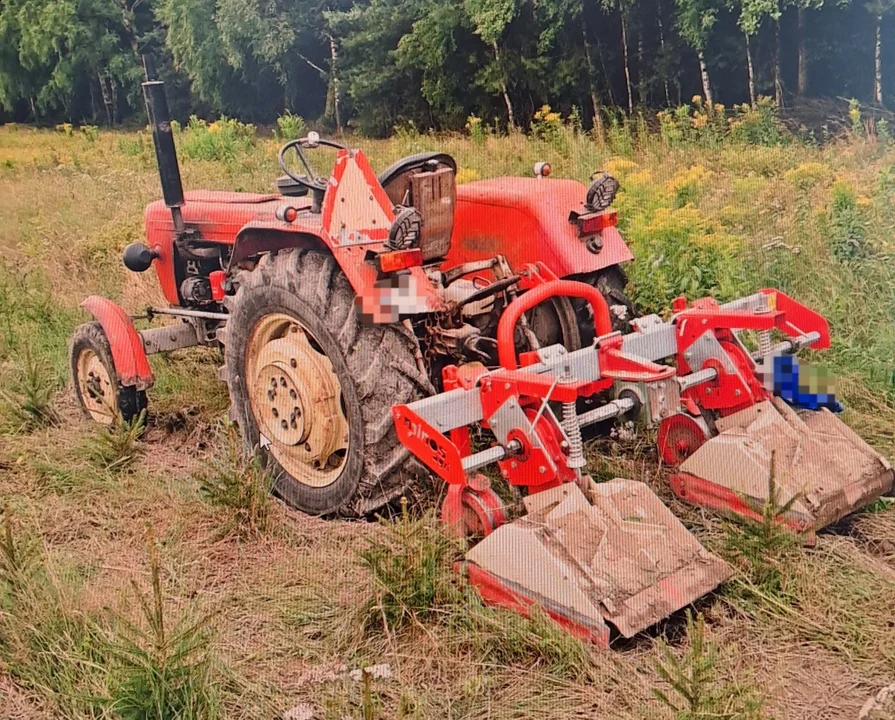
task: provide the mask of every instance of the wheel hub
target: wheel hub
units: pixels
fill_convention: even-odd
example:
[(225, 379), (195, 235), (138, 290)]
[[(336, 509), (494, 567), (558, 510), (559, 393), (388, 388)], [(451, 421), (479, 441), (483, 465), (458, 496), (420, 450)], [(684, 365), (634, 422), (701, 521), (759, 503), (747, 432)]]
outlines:
[(77, 364), (77, 377), (80, 396), (85, 407), (94, 421), (105, 424), (111, 424), (117, 416), (117, 400), (114, 387), (110, 376), (99, 356), (93, 351), (85, 348), (78, 357)]
[(331, 362), (312, 335), (296, 319), (284, 314), (275, 314), (261, 318), (250, 341), (246, 375), (250, 383), (250, 403), (260, 431), (270, 442), (270, 451), (285, 470), (297, 480), (314, 487), (326, 487), (338, 478), (346, 462), (348, 445), (348, 425), (342, 405), (341, 386)]

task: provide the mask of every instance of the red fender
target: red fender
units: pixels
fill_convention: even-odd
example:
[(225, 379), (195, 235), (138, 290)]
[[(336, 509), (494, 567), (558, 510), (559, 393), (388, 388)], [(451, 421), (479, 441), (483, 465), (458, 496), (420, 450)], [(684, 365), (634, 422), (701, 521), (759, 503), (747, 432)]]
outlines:
[(120, 306), (106, 298), (94, 295), (87, 298), (79, 305), (91, 313), (100, 324), (109, 341), (116, 372), (122, 386), (135, 386), (137, 390), (146, 390), (154, 384), (155, 378), (150, 366), (139, 334), (136, 330), (130, 317)]

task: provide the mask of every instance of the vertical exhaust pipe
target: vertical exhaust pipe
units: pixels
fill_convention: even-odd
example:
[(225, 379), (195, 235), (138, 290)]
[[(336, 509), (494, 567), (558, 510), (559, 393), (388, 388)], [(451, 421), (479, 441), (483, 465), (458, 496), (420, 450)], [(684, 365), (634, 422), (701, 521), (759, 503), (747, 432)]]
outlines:
[(144, 56), (144, 65), (147, 80), (142, 83), (158, 166), (164, 201), (171, 212), (176, 234), (181, 235), (185, 229), (181, 209), (185, 203), (182, 182), (174, 142), (173, 133), (164, 85), (162, 81), (150, 79), (154, 73), (151, 57)]

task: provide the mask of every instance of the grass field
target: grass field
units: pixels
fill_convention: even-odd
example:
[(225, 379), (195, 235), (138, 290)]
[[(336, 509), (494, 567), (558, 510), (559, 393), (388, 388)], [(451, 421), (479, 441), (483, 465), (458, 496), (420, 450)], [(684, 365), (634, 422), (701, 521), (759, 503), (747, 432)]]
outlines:
[[(450, 563), (460, 549), (440, 535), (432, 518), (417, 515), (386, 524), (323, 521), (299, 515), (251, 489), (264, 486), (263, 472), (241, 458), (222, 420), (228, 404), (213, 351), (152, 358), (158, 380), (145, 433), (102, 433), (80, 417), (67, 388), (66, 343), (73, 326), (87, 319), (77, 305), (86, 294), (104, 293), (135, 311), (161, 300), (152, 274), (129, 275), (119, 263), (122, 247), (142, 237), (142, 207), (160, 194), (151, 145), (145, 133), (0, 128), (0, 645), (0, 718), (275, 718), (292, 709), (292, 718), (513, 718), (854, 718), (867, 698), (895, 680), (895, 507), (881, 502), (820, 536), (816, 547), (802, 550), (773, 535), (751, 544), (744, 529), (679, 504), (668, 492), (648, 437), (633, 446), (605, 440), (589, 449), (593, 474), (646, 479), (707, 546), (735, 563), (738, 575), (716, 594), (697, 603), (694, 621), (679, 616), (607, 653), (581, 645), (548, 625), (482, 607), (471, 593), (451, 582)], [(410, 152), (439, 148), (458, 158), (460, 182), (503, 174), (524, 175), (539, 158), (551, 161), (556, 176), (584, 179), (601, 166), (622, 180), (621, 226), (638, 259), (629, 269), (631, 293), (644, 309), (661, 311), (675, 295), (733, 297), (764, 286), (778, 286), (829, 317), (835, 346), (819, 358), (839, 375), (847, 422), (884, 453), (895, 456), (895, 268), (895, 147), (856, 134), (820, 147), (794, 142), (771, 146), (614, 132), (604, 144), (562, 128), (536, 138), (432, 137), (404, 132), (387, 141), (360, 141), (378, 170)], [(276, 141), (225, 128), (184, 130), (179, 137), (185, 187), (266, 191), (276, 175)], [(366, 676), (351, 671), (384, 664)]]

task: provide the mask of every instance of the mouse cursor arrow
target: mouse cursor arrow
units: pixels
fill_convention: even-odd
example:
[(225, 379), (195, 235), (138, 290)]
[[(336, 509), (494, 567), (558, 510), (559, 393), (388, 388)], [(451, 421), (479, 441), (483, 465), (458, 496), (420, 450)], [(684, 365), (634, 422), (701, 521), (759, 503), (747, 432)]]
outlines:
[(272, 442), (262, 433), (260, 433), (260, 440), (259, 442), (260, 448), (265, 449), (269, 448)]

